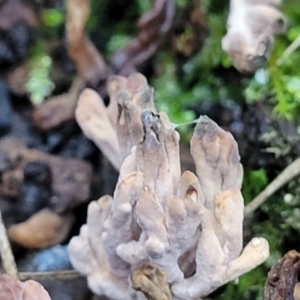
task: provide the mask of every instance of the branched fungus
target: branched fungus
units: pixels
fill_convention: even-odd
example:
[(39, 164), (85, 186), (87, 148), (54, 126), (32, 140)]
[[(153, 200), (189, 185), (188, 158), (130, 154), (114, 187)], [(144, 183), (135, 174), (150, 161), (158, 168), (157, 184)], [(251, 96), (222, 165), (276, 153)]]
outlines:
[[(88, 277), (88, 283), (94, 293), (114, 299), (159, 299), (170, 299), (168, 293), (169, 288), (174, 300), (191, 300), (206, 296), (220, 286), (236, 278), (260, 264), (269, 256), (268, 242), (263, 238), (253, 238), (243, 250), (243, 232), (242, 228), (244, 207), (243, 198), (240, 191), (243, 173), (237, 145), (232, 135), (222, 129), (214, 122), (206, 116), (200, 117), (191, 140), (191, 153), (196, 166), (196, 174), (189, 171), (181, 172), (179, 146), (179, 133), (175, 130), (165, 114), (157, 114), (153, 106), (152, 90), (142, 75), (134, 74), (127, 79), (123, 77), (114, 77), (108, 82), (111, 99), (110, 105), (107, 109), (94, 91), (88, 90), (84, 91), (79, 102), (76, 113), (78, 122), (88, 136), (92, 138), (120, 171), (120, 175), (113, 196), (104, 196), (89, 205), (87, 223), (83, 225), (79, 236), (73, 237), (69, 245), (70, 258), (75, 268)], [(157, 276), (166, 277), (168, 284), (157, 284)]]
[(230, 10), (227, 22), (227, 34), (223, 37), (222, 44), (222, 48), (228, 54), (232, 61), (234, 66), (241, 72), (252, 73), (264, 66), (273, 48), (273, 39), (275, 35), (285, 32), (286, 24), (285, 19), (281, 12), (276, 8), (281, 2), (281, 0), (230, 0)]

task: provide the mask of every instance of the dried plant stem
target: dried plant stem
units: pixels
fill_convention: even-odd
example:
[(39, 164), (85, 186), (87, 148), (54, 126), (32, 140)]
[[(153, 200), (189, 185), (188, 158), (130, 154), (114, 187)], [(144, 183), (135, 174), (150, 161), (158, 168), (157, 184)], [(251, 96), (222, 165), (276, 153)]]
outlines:
[(3, 222), (1, 210), (0, 213), (0, 251), (2, 262), (3, 269), (6, 274), (12, 276), (10, 277), (18, 278), (18, 271), (13, 253), (11, 247), (6, 231), (6, 230)]
[(28, 279), (37, 280), (71, 280), (79, 278), (82, 276), (80, 273), (75, 270), (61, 270), (63, 271), (43, 272), (20, 272), (19, 275), (19, 279), (22, 280), (30, 280)]
[(272, 195), (285, 184), (292, 179), (300, 174), (300, 158), (299, 158), (294, 161), (281, 172), (263, 191), (253, 200), (246, 206), (244, 212), (244, 216), (248, 215), (254, 211), (261, 205)]
[(276, 61), (277, 65), (281, 65), (290, 55), (300, 47), (300, 34), (288, 47), (284, 52), (281, 57)]

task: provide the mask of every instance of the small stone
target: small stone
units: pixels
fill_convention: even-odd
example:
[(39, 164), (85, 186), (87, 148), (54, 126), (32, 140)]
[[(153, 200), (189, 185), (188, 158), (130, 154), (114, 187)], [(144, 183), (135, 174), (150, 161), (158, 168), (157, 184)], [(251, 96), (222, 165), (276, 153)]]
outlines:
[(67, 236), (73, 223), (73, 216), (69, 214), (70, 215), (59, 215), (49, 209), (45, 209), (40, 211), (32, 216), (25, 222), (13, 225), (8, 229), (8, 235), (11, 240), (20, 245), (26, 248), (33, 249), (39, 249), (48, 247), (53, 246), (62, 242)]
[(69, 257), (67, 248), (66, 244), (65, 246), (59, 245), (55, 245), (55, 246), (30, 254), (18, 263), (18, 270), (26, 272), (39, 272), (54, 271), (72, 269)]

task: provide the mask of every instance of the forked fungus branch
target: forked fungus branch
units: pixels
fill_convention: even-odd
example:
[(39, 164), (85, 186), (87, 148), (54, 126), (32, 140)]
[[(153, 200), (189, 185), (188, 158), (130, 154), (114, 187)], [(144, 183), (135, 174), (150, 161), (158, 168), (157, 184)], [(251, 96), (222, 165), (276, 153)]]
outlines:
[(230, 0), (230, 10), (227, 22), (227, 34), (223, 37), (222, 44), (222, 48), (228, 54), (232, 61), (234, 66), (241, 72), (252, 73), (264, 66), (272, 51), (274, 36), (284, 32), (286, 28), (286, 22), (284, 16), (276, 7), (281, 4), (282, 0)]
[[(114, 76), (108, 82), (110, 101), (109, 107), (105, 107), (101, 98), (94, 91), (86, 89), (81, 95), (76, 112), (77, 121), (88, 137), (92, 139), (120, 172), (119, 178), (113, 196), (106, 195), (89, 205), (87, 223), (82, 226), (79, 236), (73, 237), (69, 246), (70, 257), (75, 268), (87, 277), (89, 286), (94, 293), (107, 296), (111, 299), (172, 299), (191, 300), (206, 296), (225, 283), (234, 279), (262, 263), (269, 255), (268, 242), (263, 238), (253, 238), (243, 250), (243, 233), (242, 229), (244, 205), (240, 190), (243, 174), (237, 144), (231, 134), (223, 130), (214, 122), (205, 116), (200, 117), (191, 140), (191, 153), (196, 166), (196, 174), (189, 171), (181, 172), (179, 148), (179, 133), (175, 130), (165, 114), (156, 114), (153, 102), (153, 91), (148, 85), (144, 76), (136, 73), (128, 77)], [(161, 280), (166, 275), (166, 281)]]

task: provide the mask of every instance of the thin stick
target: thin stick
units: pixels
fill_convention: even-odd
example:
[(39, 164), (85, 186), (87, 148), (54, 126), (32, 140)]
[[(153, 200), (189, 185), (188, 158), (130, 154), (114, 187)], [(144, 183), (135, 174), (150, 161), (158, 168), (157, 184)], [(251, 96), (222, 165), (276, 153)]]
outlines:
[(289, 56), (300, 46), (300, 34), (286, 49), (282, 55), (277, 61), (276, 63), (278, 66), (282, 64), (287, 58)]
[(5, 273), (11, 276), (11, 277), (18, 278), (18, 271), (14, 257), (8, 237), (6, 231), (6, 230), (3, 222), (1, 210), (0, 213), (0, 253), (2, 261), (2, 265)]
[(281, 172), (263, 191), (253, 200), (246, 206), (244, 212), (244, 216), (248, 215), (254, 211), (261, 205), (272, 195), (280, 188), (289, 181), (300, 174), (300, 158), (299, 158), (294, 161)]
[(61, 270), (63, 271), (43, 272), (20, 272), (19, 275), (19, 279), (22, 280), (28, 280), (30, 279), (35, 280), (71, 280), (79, 278), (83, 276), (78, 272), (75, 270)]

